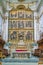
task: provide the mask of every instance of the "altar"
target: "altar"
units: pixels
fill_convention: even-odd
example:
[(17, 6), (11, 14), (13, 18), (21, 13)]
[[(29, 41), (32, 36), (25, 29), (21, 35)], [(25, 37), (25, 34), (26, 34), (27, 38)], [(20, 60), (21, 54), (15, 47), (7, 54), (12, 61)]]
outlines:
[(17, 7), (16, 8), (12, 8), (9, 12), (8, 19), (8, 42), (11, 43), (10, 50), (11, 57), (20, 58), (26, 58), (30, 57), (30, 53), (31, 49), (30, 51), (31, 48), (32, 50), (31, 45), (34, 41), (34, 13), (30, 8), (26, 8), (25, 5), (17, 5)]
[(28, 52), (24, 51), (26, 52), (21, 51), (23, 52), (19, 52), (15, 51), (17, 52), (12, 53), (13, 58), (29, 58), (30, 56), (30, 52)]

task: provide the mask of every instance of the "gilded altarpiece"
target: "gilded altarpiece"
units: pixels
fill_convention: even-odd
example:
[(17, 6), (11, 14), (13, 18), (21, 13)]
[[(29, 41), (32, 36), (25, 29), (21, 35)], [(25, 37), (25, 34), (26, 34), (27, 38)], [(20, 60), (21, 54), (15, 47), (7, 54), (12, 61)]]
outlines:
[(13, 9), (9, 11), (9, 17), (8, 21), (9, 19), (8, 24), (8, 41), (12, 43), (17, 43), (21, 40), (22, 40), (26, 43), (33, 42), (34, 40), (34, 14), (32, 10), (26, 8), (22, 9), (22, 6), (20, 9), (19, 7), (15, 9), (13, 7)]

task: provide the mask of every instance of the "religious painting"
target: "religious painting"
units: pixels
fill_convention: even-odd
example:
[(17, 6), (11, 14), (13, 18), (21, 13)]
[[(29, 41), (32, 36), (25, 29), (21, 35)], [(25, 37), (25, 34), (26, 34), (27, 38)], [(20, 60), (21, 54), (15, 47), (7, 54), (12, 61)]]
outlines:
[(17, 18), (17, 12), (13, 12), (15, 13), (10, 13), (10, 16), (9, 14), (10, 18)]
[(33, 18), (33, 13), (30, 13), (26, 12), (25, 15), (26, 18)]
[(14, 19), (14, 21), (12, 21), (12, 26), (13, 30), (15, 28), (17, 28), (17, 23)]
[(18, 13), (18, 18), (24, 18), (24, 12), (20, 11)]
[(26, 40), (32, 40), (32, 34), (29, 30), (26, 35)]
[(9, 39), (12, 40), (16, 40), (17, 38), (17, 32), (15, 31), (12, 32), (12, 34), (10, 30), (9, 35)]
[(18, 28), (24, 28), (24, 21), (18, 21)]
[(27, 27), (25, 28), (29, 28), (32, 27), (33, 29), (33, 22), (31, 21), (26, 21), (25, 26)]

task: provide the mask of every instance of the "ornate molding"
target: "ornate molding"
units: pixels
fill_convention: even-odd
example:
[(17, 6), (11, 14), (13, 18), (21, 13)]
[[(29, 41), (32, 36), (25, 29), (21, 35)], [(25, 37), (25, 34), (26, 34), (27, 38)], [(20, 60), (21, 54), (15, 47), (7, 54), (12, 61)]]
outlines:
[(26, 1), (24, 0), (17, 0), (20, 2)]
[(19, 5), (18, 4), (17, 9), (25, 9), (27, 8), (23, 5)]
[(34, 12), (28, 7), (27, 9), (25, 5), (17, 5), (15, 9), (14, 7), (10, 10), (8, 11), (10, 12), (12, 11), (23, 10), (31, 12)]
[(35, 16), (35, 19), (38, 20), (39, 20), (39, 16)]

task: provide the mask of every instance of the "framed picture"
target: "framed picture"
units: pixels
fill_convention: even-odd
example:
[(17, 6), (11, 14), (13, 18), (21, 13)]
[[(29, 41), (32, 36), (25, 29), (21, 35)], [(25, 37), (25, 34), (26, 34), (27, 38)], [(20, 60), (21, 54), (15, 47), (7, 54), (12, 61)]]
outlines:
[(26, 40), (32, 40), (32, 32), (30, 31), (29, 30), (26, 34)]
[(17, 12), (12, 13), (10, 14), (10, 18), (17, 18)]
[(17, 28), (17, 23), (18, 22), (14, 21), (12, 23), (12, 28)]
[(20, 11), (19, 13), (18, 11), (18, 18), (24, 18), (24, 12)]
[(25, 23), (26, 27), (30, 28), (28, 27), (31, 27), (33, 28), (33, 22), (31, 21), (26, 21), (26, 25)]
[(33, 13), (30, 13), (26, 12), (25, 15), (26, 18), (33, 18)]
[(12, 40), (16, 40), (17, 38), (17, 32), (15, 31), (14, 30), (11, 34), (9, 31), (9, 39)]
[(18, 24), (18, 28), (24, 28), (24, 21), (19, 21)]

